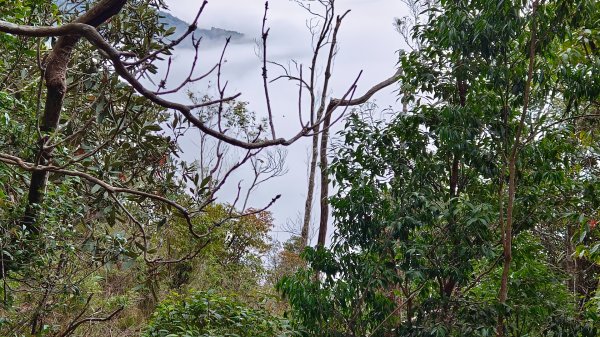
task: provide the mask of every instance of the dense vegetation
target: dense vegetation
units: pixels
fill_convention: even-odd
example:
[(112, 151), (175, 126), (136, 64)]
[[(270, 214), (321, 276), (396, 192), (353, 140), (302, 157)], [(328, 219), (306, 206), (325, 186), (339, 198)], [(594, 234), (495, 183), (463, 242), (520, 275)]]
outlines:
[[(397, 73), (360, 96), (355, 83), (338, 99), (327, 97), (339, 29), (347, 12), (339, 15), (334, 0), (297, 2), (314, 17), (312, 29), (314, 58), (304, 74), (284, 70), (282, 77), (296, 82), (305, 96), (289, 107), (306, 113), (299, 133), (288, 138), (277, 138), (270, 103), (267, 112), (255, 114), (221, 83), (222, 57), (206, 75), (194, 71), (202, 50), (194, 32), (207, 2), (199, 3), (196, 20), (187, 27), (171, 27), (162, 0), (112, 0), (84, 1), (8, 0), (0, 8), (0, 228), (0, 336), (373, 336), (514, 336), (591, 337), (600, 336), (600, 196), (600, 144), (596, 129), (600, 124), (600, 2), (592, 0), (407, 0), (408, 15), (395, 23), (410, 48), (400, 53)], [(260, 208), (250, 208), (252, 193), (263, 182), (285, 173), (283, 149), (302, 137), (313, 137), (313, 147), (305, 221), (286, 243), (275, 242), (269, 235), (276, 223), (268, 209), (278, 198)], [(182, 42), (197, 53), (188, 77), (179, 85), (168, 78), (170, 57)], [(321, 221), (317, 246), (310, 246), (308, 231), (317, 166), (321, 173)], [(367, 101), (376, 91), (397, 82), (398, 106), (385, 115)], [(189, 91), (187, 103), (171, 102), (169, 94), (189, 90), (191, 84), (215, 76), (216, 94)], [(263, 25), (261, 52), (266, 100), (270, 84), (267, 45), (269, 29)], [(182, 160), (181, 140), (192, 135), (200, 146), (195, 162)], [(236, 172), (247, 167), (253, 173), (250, 186), (233, 182)], [(238, 184), (237, 194), (225, 201), (216, 197), (225, 184)], [(330, 206), (334, 231), (330, 244), (325, 242)], [(343, 131), (329, 135), (339, 115)], [(347, 115), (335, 114), (336, 108), (354, 106)], [(231, 40), (225, 38), (223, 54)]]

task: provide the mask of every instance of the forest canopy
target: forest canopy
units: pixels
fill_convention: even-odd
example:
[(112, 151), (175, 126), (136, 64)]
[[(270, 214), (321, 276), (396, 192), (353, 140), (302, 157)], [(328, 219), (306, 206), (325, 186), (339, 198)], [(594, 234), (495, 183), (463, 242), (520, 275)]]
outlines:
[[(261, 76), (256, 81), (261, 97), (245, 97), (231, 88), (223, 73), (232, 44), (249, 41), (244, 33), (217, 27), (200, 27), (212, 3), (203, 0), (191, 5), (193, 21), (186, 23), (173, 16), (164, 0), (0, 1), (0, 275), (0, 336), (211, 336), (434, 337), (451, 336), (506, 336), (593, 337), (600, 336), (600, 163), (600, 140), (595, 129), (600, 125), (600, 2), (592, 0), (402, 0), (404, 10), (393, 23), (401, 39), (396, 67), (377, 83), (363, 83), (361, 70), (340, 92), (333, 82), (337, 55), (344, 50), (342, 35), (352, 5), (341, 0), (294, 0), (297, 10), (307, 15), (309, 61), (290, 60), (287, 66), (271, 58), (270, 3), (263, 4), (256, 47)], [(286, 156), (305, 152), (300, 141), (308, 143), (307, 181), (301, 181), (301, 191), (277, 183), (269, 200), (257, 206), (256, 190), (287, 173)], [(306, 193), (299, 220), (286, 226), (270, 212), (284, 193)], [(285, 126), (273, 101), (284, 81), (293, 84), (296, 97), (287, 100)], [(394, 90), (395, 105), (382, 109), (371, 100), (385, 89)], [(173, 74), (181, 47), (192, 53), (185, 74)], [(206, 41), (220, 48), (216, 60), (204, 58)], [(184, 149), (190, 139), (197, 145), (192, 161)], [(290, 233), (283, 243), (274, 239), (272, 234), (283, 229)], [(252, 101), (264, 102), (264, 110), (254, 111)], [(210, 90), (197, 89), (204, 80), (210, 82)], [(361, 67), (369, 72), (369, 57)]]

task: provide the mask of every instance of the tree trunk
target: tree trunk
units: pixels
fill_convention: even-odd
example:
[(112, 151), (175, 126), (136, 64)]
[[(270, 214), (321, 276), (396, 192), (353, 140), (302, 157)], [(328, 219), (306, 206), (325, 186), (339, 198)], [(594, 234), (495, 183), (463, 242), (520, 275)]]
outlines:
[(573, 256), (574, 248), (571, 239), (575, 233), (574, 226), (569, 222), (566, 227), (565, 244), (565, 251), (566, 255), (565, 258), (566, 270), (569, 277), (566, 281), (567, 288), (571, 291), (573, 296), (577, 295), (576, 288), (577, 290), (577, 269), (576, 262)]
[(310, 230), (310, 226), (312, 211), (312, 207), (314, 196), (314, 192), (316, 175), (317, 159), (318, 155), (319, 135), (319, 130), (318, 125), (315, 132), (313, 137), (310, 168), (309, 175), (307, 196), (306, 198), (303, 223), (301, 233), (301, 237), (302, 249), (308, 245), (308, 238)]
[[(513, 146), (511, 150), (508, 164), (509, 174), (508, 199), (506, 212), (505, 227), (502, 234), (504, 262), (498, 299), (503, 306), (508, 298), (508, 281), (510, 270), (510, 266), (512, 259), (512, 233), (514, 204), (516, 192), (516, 161), (517, 161), (521, 135), (523, 131), (529, 105), (530, 94), (535, 60), (536, 34), (536, 13), (538, 5), (538, 0), (533, 2), (532, 18), (531, 39), (530, 43), (528, 73), (523, 98), (523, 108), (517, 129)], [(504, 336), (504, 316), (501, 311), (498, 318), (496, 333), (498, 337)]]
[[(329, 188), (328, 161), (327, 157), (329, 145), (329, 134), (333, 112), (339, 107), (344, 107), (357, 106), (367, 102), (374, 94), (396, 82), (403, 70), (398, 69), (396, 73), (389, 78), (373, 86), (363, 95), (354, 99), (331, 99), (325, 111), (321, 108), (318, 116), (322, 116), (323, 110), (325, 115), (320, 145), (320, 167), (321, 179), (320, 202), (320, 217), (318, 239), (317, 245), (324, 246), (326, 241), (329, 210)], [(319, 128), (317, 128), (313, 137), (311, 171), (309, 177), (309, 192), (305, 206), (305, 214), (303, 231), (305, 227), (308, 235), (308, 225), (310, 221), (310, 216), (311, 204), (313, 199), (316, 163), (318, 144), (318, 138)], [(340, 21), (338, 17), (338, 26)], [(337, 26), (335, 31), (337, 33)]]
[[(42, 133), (49, 133), (54, 131), (58, 125), (65, 95), (67, 89), (66, 80), (68, 67), (74, 48), (81, 37), (76, 35), (59, 37), (45, 63), (45, 79), (47, 91), (44, 113), (42, 117), (41, 128)], [(29, 232), (35, 234), (40, 230), (35, 224), (37, 213), (37, 206), (43, 202), (49, 173), (45, 171), (33, 171), (31, 179), (28, 196), (28, 204), (22, 222)], [(127, 0), (103, 0), (73, 22), (82, 23), (96, 27), (121, 11)], [(39, 150), (34, 162), (38, 165), (47, 165), (52, 154), (45, 147), (49, 136), (43, 136), (38, 142)]]
[(319, 223), (318, 246), (325, 246), (327, 234), (329, 207), (329, 190), (328, 157), (329, 130), (330, 126), (332, 113), (328, 113), (325, 118), (323, 125), (323, 130), (320, 147), (320, 168), (321, 178), (320, 201), (320, 219)]

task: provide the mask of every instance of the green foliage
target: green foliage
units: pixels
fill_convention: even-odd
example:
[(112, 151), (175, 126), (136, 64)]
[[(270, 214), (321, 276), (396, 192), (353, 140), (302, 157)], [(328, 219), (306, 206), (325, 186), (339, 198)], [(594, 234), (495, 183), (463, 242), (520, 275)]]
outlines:
[(222, 296), (214, 292), (195, 292), (188, 295), (173, 294), (158, 306), (144, 334), (145, 337), (223, 337), (227, 336), (248, 337), (261, 336), (270, 337), (301, 336), (293, 328), (288, 320), (272, 316), (263, 309), (255, 309), (227, 297)]
[[(81, 334), (88, 336), (115, 334), (126, 336), (138, 335), (150, 314), (172, 286), (181, 291), (217, 289), (238, 294), (240, 299), (252, 303), (270, 290), (260, 287), (267, 272), (261, 258), (270, 248), (269, 230), (274, 226), (270, 213), (263, 211), (242, 217), (236, 207), (214, 202), (214, 191), (225, 166), (214, 168), (183, 161), (177, 142), (189, 126), (182, 125), (180, 117), (152, 104), (115, 74), (113, 66), (99, 50), (82, 38), (73, 51), (66, 78), (68, 87), (57, 130), (46, 133), (39, 129), (45, 98), (44, 72), (40, 70), (56, 39), (16, 37), (1, 32), (0, 41), (4, 56), (0, 63), (0, 152), (4, 158), (18, 158), (28, 165), (38, 161), (43, 145), (53, 147), (46, 163), (83, 175), (51, 173), (44, 194), (44, 202), (35, 206), (39, 234), (33, 235), (21, 225), (27, 207), (31, 172), (10, 161), (0, 163), (0, 271), (0, 335), (61, 335), (70, 324), (89, 316), (107, 317), (115, 310), (122, 308), (106, 327), (99, 323)], [(125, 54), (141, 57), (162, 49), (174, 32), (162, 22), (158, 11), (167, 9), (163, 1), (129, 1), (120, 13), (98, 28), (101, 36)], [(90, 8), (95, 1), (27, 1), (0, 1), (0, 18), (16, 24), (50, 26), (68, 22)], [(246, 109), (246, 103), (234, 101), (223, 105), (225, 126), (238, 136), (257, 139), (257, 118)], [(148, 78), (157, 72), (158, 62), (150, 60), (128, 68), (136, 78)], [(193, 220), (189, 226), (179, 210), (145, 194), (175, 201), (190, 210)], [(134, 190), (140, 193), (114, 193), (82, 176), (96, 178), (115, 188)], [(197, 112), (202, 119), (215, 119), (217, 107), (205, 107)], [(171, 54), (168, 49), (157, 54), (158, 60)], [(226, 154), (220, 153), (218, 163), (229, 162)], [(203, 148), (205, 157), (217, 156)], [(190, 229), (202, 234), (193, 235)]]
[[(280, 281), (279, 288), (292, 305), (292, 315), (315, 336), (495, 336), (499, 317), (506, 317), (505, 336), (591, 336), (599, 333), (594, 304), (597, 288), (598, 265), (585, 256), (597, 256), (597, 201), (592, 192), (598, 184), (597, 159), (600, 153), (594, 130), (598, 123), (585, 115), (597, 113), (598, 54), (592, 24), (598, 20), (597, 4), (589, 1), (541, 1), (534, 17), (529, 1), (411, 1), (419, 15), (411, 32), (418, 49), (400, 55), (402, 101), (406, 111), (378, 121), (369, 110), (349, 116), (336, 149), (330, 172), (338, 191), (331, 199), (336, 229), (331, 248), (305, 251), (308, 268)], [(517, 184), (513, 218), (513, 259), (509, 266), (508, 302), (501, 305), (498, 300), (503, 255), (500, 237), (505, 223), (509, 159), (521, 122), (523, 134), (519, 140), (516, 176)], [(531, 95), (522, 121), (534, 19), (536, 23)]]
[[(530, 1), (515, 0), (407, 1), (418, 10), (410, 31), (418, 49), (399, 54), (402, 112), (379, 120), (367, 109), (350, 115), (335, 147), (330, 173), (337, 192), (331, 199), (336, 230), (331, 246), (301, 249), (301, 241), (292, 237), (275, 256), (272, 271), (265, 266), (265, 254), (273, 250), (269, 234), (274, 221), (270, 213), (214, 202), (225, 161), (221, 143), (201, 135), (202, 157), (195, 163), (182, 162), (177, 142), (190, 127), (179, 117), (151, 104), (118, 77), (103, 54), (82, 39), (73, 51), (67, 78), (68, 89), (57, 130), (44, 134), (39, 128), (45, 95), (42, 64), (55, 39), (25, 38), (0, 33), (3, 58), (0, 62), (0, 258), (0, 336), (59, 336), (85, 316), (109, 317), (111, 312), (119, 313), (110, 326), (92, 325), (82, 335), (138, 335), (145, 325), (144, 336), (367, 336), (372, 337), (493, 336), (500, 316), (505, 322), (505, 336), (591, 337), (599, 335), (600, 217), (600, 144), (597, 139), (600, 92), (600, 5), (598, 1), (545, 0), (533, 12)], [(166, 26), (158, 11), (166, 8), (162, 0), (133, 0), (120, 13), (98, 29), (102, 36), (126, 55), (142, 56), (162, 48), (176, 30)], [(0, 18), (15, 23), (40, 26), (59, 25), (88, 10), (94, 1), (0, 1)], [(225, 128), (230, 136), (251, 141), (260, 139), (268, 125), (249, 111), (246, 102), (231, 101), (193, 111), (211, 129)], [(97, 178), (121, 190), (135, 190), (139, 193), (116, 194), (79, 174), (51, 174), (43, 203), (35, 205), (39, 233), (31, 233), (23, 224), (32, 167), (45, 152), (43, 146), (53, 147), (45, 163)], [(517, 149), (512, 261), (508, 266), (508, 300), (501, 304), (497, 297), (501, 281), (508, 178), (507, 163), (513, 148)], [(159, 70), (154, 61), (127, 66), (136, 78), (150, 77)], [(274, 283), (290, 304), (289, 320), (271, 314), (287, 309), (271, 291)], [(185, 213), (148, 195), (171, 200), (192, 211)], [(190, 93), (188, 98), (195, 104), (207, 103), (208, 95)], [(525, 102), (531, 54), (531, 96)], [(171, 50), (164, 50), (157, 57), (169, 57)], [(179, 292), (164, 298), (172, 287)]]
[[(575, 303), (565, 284), (567, 277), (562, 271), (552, 270), (549, 259), (544, 247), (531, 232), (523, 232), (515, 237), (513, 255), (513, 265), (510, 272), (509, 281), (510, 296), (506, 308), (508, 333), (512, 336), (520, 336), (525, 334), (546, 335), (551, 326), (558, 324), (557, 322), (574, 317), (575, 311)], [(467, 303), (493, 303), (499, 287), (502, 269), (499, 265), (483, 278), (480, 283), (473, 287), (467, 295), (466, 299)], [(463, 329), (470, 324), (473, 331), (475, 326), (481, 326), (480, 318), (474, 319), (465, 310), (460, 314), (467, 314), (463, 318), (465, 322)], [(479, 268), (486, 268), (489, 262), (482, 260)], [(494, 317), (488, 317), (488, 321), (492, 322)], [(572, 325), (581, 323), (573, 320)]]

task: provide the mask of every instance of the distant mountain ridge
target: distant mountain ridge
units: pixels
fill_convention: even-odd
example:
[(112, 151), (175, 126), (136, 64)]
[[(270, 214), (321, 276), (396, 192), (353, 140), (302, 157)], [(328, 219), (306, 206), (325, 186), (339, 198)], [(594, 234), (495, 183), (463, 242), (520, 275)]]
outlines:
[[(244, 34), (235, 31), (212, 27), (209, 29), (197, 28), (193, 35), (197, 38), (201, 38), (206, 42), (210, 43), (223, 42), (226, 38), (231, 37), (232, 42), (239, 41), (244, 38)], [(175, 27), (175, 33), (169, 39), (177, 39), (179, 36), (187, 31), (190, 24), (166, 11), (159, 11), (159, 22), (171, 27)], [(177, 46), (183, 48), (192, 48), (192, 38), (190, 36)], [(53, 0), (58, 6), (62, 6), (70, 0)], [(72, 8), (81, 8), (85, 5), (83, 3), (79, 3), (79, 5), (74, 4), (75, 7), (69, 7)]]
[[(209, 40), (209, 42), (221, 42), (230, 36), (232, 41), (238, 41), (243, 39), (244, 34), (234, 31), (213, 27), (210, 29), (205, 29), (197, 28), (195, 32), (196, 38), (202, 37), (203, 40)], [(161, 17), (159, 21), (170, 27), (175, 27), (176, 31), (172, 38), (175, 39), (187, 31), (189, 24), (167, 12), (162, 11), (158, 13)], [(179, 46), (191, 48), (192, 46), (192, 41), (190, 36)]]

